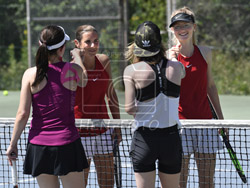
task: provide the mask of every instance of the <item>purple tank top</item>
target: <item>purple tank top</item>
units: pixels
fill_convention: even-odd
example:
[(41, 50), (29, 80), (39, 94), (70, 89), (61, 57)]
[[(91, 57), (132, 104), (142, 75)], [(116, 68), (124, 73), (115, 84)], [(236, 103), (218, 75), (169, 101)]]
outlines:
[[(66, 74), (62, 71), (66, 68), (63, 66), (71, 67), (69, 63), (61, 62), (57, 62), (59, 63), (49, 64), (47, 73), (48, 77), (46, 86), (40, 91), (32, 95), (32, 106), (33, 108), (31, 125), (28, 139), (30, 143), (38, 145), (57, 146), (68, 144), (74, 141), (79, 138), (79, 134), (75, 126), (74, 109), (75, 95), (75, 91), (72, 91), (64, 87), (61, 82), (61, 75)], [(77, 82), (77, 74), (75, 79)]]

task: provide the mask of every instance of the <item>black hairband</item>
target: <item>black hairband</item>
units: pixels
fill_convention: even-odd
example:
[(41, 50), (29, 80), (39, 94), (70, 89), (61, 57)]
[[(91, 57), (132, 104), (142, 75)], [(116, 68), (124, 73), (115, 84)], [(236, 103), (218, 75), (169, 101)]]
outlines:
[(171, 18), (171, 25), (170, 23), (169, 27), (172, 27), (174, 23), (179, 22), (177, 21), (191, 22), (195, 23), (194, 17), (195, 16), (184, 13), (179, 13), (177, 14)]

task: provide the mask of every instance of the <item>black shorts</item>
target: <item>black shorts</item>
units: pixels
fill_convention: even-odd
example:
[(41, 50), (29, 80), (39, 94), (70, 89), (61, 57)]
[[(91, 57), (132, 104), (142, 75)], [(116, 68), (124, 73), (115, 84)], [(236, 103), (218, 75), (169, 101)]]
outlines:
[(24, 164), (24, 174), (29, 174), (35, 177), (41, 174), (46, 174), (59, 176), (66, 175), (70, 172), (80, 172), (84, 170), (82, 169), (88, 168), (88, 163), (86, 158), (84, 149), (79, 138), (75, 141), (69, 144), (61, 146), (49, 146), (37, 145), (29, 143), (27, 145), (27, 149)]
[(130, 154), (134, 168), (134, 172), (150, 172), (155, 170), (156, 168), (155, 162), (158, 160), (158, 171), (169, 174), (175, 174), (181, 172), (182, 158), (182, 145), (177, 125), (169, 128), (164, 128), (160, 129), (160, 128), (155, 129), (143, 127), (138, 128), (134, 133), (131, 145)]

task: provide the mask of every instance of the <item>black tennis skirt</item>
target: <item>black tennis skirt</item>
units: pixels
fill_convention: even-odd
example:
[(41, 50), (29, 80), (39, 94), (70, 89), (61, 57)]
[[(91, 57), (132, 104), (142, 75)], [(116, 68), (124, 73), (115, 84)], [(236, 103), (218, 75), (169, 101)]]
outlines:
[(41, 174), (46, 174), (59, 176), (66, 175), (70, 172), (80, 172), (84, 170), (82, 169), (88, 168), (88, 164), (83, 146), (82, 145), (80, 138), (75, 141), (69, 144), (61, 146), (49, 146), (37, 145), (29, 143), (27, 145), (27, 149), (24, 164), (24, 174), (29, 174), (35, 177)]

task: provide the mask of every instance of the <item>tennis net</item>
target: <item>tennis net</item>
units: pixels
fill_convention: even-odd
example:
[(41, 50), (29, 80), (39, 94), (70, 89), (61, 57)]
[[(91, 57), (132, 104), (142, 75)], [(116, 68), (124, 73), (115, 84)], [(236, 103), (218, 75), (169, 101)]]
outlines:
[[(229, 130), (229, 141), (236, 154), (236, 156), (247, 179), (250, 169), (250, 120), (181, 120), (183, 126), (181, 131), (186, 131), (190, 129), (200, 131), (201, 140), (206, 140), (204, 132), (210, 131), (214, 129), (225, 128)], [(129, 150), (132, 136), (131, 127), (133, 120), (101, 120), (79, 119), (76, 122), (77, 127), (86, 128), (104, 127), (109, 128), (121, 128), (122, 132), (122, 141), (119, 145), (119, 155), (113, 160), (115, 161), (114, 165), (117, 169), (115, 179), (115, 187), (136, 187), (132, 164), (129, 155)], [(237, 172), (235, 167), (238, 163), (234, 165), (230, 157), (229, 152), (223, 142), (222, 148), (216, 151), (216, 162), (214, 180), (214, 187), (244, 187), (242, 188), (249, 187), (250, 183), (244, 183)], [(13, 118), (0, 118), (0, 187), (12, 187), (11, 169), (9, 165), (5, 154), (10, 141), (11, 136), (15, 119)], [(19, 187), (38, 187), (36, 181), (33, 177), (22, 173), (23, 167), (22, 167), (24, 159), (30, 122), (30, 119), (18, 143), (19, 154), (17, 163)], [(189, 174), (187, 182), (187, 187), (194, 188), (199, 186), (198, 171), (196, 162), (202, 162), (202, 160), (207, 160), (210, 158), (199, 158), (199, 155), (195, 156), (191, 155), (188, 167), (189, 171)], [(91, 163), (88, 181), (88, 187), (98, 187), (96, 171), (93, 163)], [(217, 143), (210, 142), (212, 143), (205, 143), (205, 149), (213, 150)], [(186, 137), (182, 137), (188, 142), (195, 138)], [(158, 176), (156, 182), (156, 187), (161, 187), (159, 181)], [(90, 140), (95, 142), (96, 136), (92, 136)], [(209, 173), (209, 168), (207, 168), (205, 174)]]

